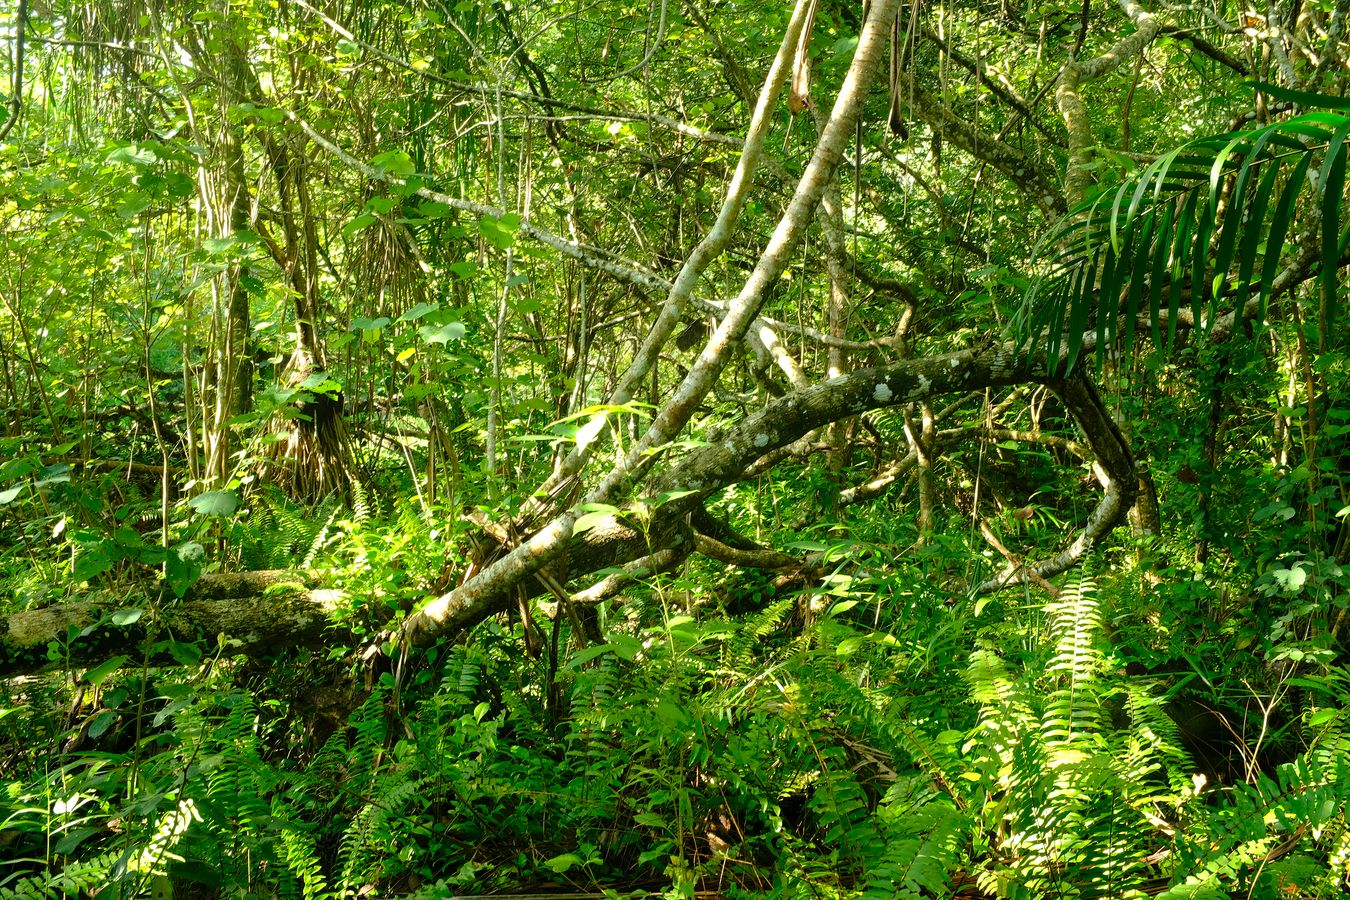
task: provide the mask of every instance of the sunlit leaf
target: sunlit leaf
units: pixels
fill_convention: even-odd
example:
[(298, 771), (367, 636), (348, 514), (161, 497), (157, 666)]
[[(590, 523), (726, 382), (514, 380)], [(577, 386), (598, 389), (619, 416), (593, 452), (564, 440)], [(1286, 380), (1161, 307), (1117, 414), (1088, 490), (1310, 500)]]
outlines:
[(211, 516), (225, 516), (233, 514), (238, 508), (240, 503), (239, 495), (232, 491), (213, 490), (205, 492), (192, 498), (188, 502), (188, 506), (200, 514)]

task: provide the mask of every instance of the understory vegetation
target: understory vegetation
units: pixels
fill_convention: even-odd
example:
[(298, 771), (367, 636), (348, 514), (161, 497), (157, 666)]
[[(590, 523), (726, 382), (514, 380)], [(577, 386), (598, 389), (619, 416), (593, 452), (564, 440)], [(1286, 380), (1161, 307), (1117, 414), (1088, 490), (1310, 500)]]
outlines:
[(757, 897), (864, 898), (1337, 898), (1350, 892), (1350, 359), (1341, 276), (1350, 258), (1346, 4), (987, 3), (477, 2), (0, 2), (0, 517), (0, 898)]

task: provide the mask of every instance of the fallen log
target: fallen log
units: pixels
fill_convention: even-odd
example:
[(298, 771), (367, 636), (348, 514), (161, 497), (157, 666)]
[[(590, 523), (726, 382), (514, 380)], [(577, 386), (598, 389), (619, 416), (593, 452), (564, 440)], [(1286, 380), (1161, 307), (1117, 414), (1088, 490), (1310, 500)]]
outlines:
[(154, 584), (141, 593), (103, 592), (81, 599), (0, 616), (0, 678), (34, 673), (51, 666), (67, 669), (97, 663), (121, 653), (152, 662), (184, 662), (173, 654), (175, 642), (200, 646), (206, 637), (211, 647), (221, 640), (224, 654), (266, 657), (294, 647), (312, 647), (344, 636), (330, 618), (342, 599), (341, 591), (322, 588), (319, 573), (282, 570), (203, 575), (180, 601)]

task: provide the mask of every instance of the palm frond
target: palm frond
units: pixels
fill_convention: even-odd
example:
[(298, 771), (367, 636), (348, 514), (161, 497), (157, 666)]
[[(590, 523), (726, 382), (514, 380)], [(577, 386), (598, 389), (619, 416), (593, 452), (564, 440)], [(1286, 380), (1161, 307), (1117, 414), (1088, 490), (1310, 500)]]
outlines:
[(1139, 324), (1144, 324), (1159, 348), (1171, 346), (1184, 303), (1195, 326), (1206, 335), (1223, 316), (1263, 318), (1296, 218), (1308, 218), (1307, 230), (1317, 238), (1322, 327), (1330, 326), (1336, 311), (1337, 273), (1350, 231), (1341, 227), (1350, 118), (1350, 100), (1291, 91), (1267, 85), (1255, 85), (1262, 91), (1318, 110), (1261, 128), (1198, 138), (1167, 153), (1136, 174), (1076, 206), (1041, 240), (1035, 255), (1046, 271), (1029, 286), (1013, 326), (1020, 346), (1029, 354), (1044, 348), (1054, 369), (1057, 361), (1072, 368), (1086, 345), (1094, 346), (1099, 366), (1109, 346), (1131, 350)]

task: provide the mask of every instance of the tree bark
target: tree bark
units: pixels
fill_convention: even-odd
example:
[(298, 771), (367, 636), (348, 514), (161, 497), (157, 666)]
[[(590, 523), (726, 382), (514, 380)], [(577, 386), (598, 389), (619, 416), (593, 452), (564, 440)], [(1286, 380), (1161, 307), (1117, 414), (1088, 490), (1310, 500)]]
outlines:
[[(64, 669), (98, 662), (124, 652), (139, 662), (148, 656), (152, 663), (175, 664), (167, 638), (200, 643), (201, 636), (221, 636), (225, 656), (267, 657), (300, 646), (318, 647), (336, 635), (330, 616), (342, 598), (341, 591), (319, 588), (318, 574), (286, 570), (204, 575), (180, 602), (149, 589), (141, 598), (128, 599), (124, 592), (110, 592), (103, 596), (0, 616), (0, 678), (33, 673), (52, 665)], [(134, 610), (139, 616), (125, 615)]]
[[(745, 477), (760, 459), (833, 422), (874, 409), (924, 401), (940, 395), (1030, 383), (1046, 384), (1059, 395), (1082, 428), (1096, 460), (1094, 470), (1105, 491), (1083, 528), (1063, 550), (1046, 560), (1006, 570), (978, 586), (980, 591), (991, 591), (1064, 572), (1115, 528), (1133, 502), (1137, 477), (1129, 445), (1106, 411), (1090, 382), (1081, 376), (1065, 377), (1047, 370), (1044, 355), (1026, 356), (1007, 345), (979, 352), (971, 351), (897, 362), (887, 366), (863, 370), (789, 393), (649, 478), (644, 490), (647, 506), (638, 505), (629, 516), (613, 518), (582, 533), (558, 538), (558, 551), (516, 576), (466, 592), (461, 586), (442, 595), (406, 621), (402, 635), (418, 646), (462, 631), (507, 608), (518, 584), (537, 591), (528, 578), (544, 567), (560, 583), (600, 569), (620, 565), (665, 549), (682, 550), (692, 538), (687, 522), (710, 496)], [(504, 549), (498, 564), (529, 552), (530, 540)], [(677, 498), (651, 509), (661, 496)]]

